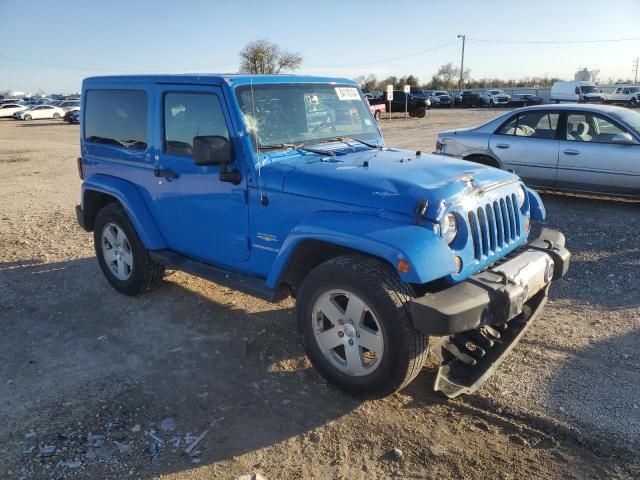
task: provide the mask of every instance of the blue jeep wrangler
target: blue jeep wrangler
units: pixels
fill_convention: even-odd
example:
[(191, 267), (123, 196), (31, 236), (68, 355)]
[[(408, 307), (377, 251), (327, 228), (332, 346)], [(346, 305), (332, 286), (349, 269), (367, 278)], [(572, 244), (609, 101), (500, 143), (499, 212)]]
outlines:
[(387, 395), (406, 386), (420, 371), (430, 350), (440, 362), (434, 388), (451, 397), (476, 390), (524, 333), (545, 302), (550, 283), (564, 276), (570, 259), (561, 233), (543, 228), (540, 238), (528, 241), (531, 220), (544, 220), (545, 212), (539, 196), (511, 173), (459, 160), (387, 147), (356, 83), (347, 79), (297, 76), (187, 75), (89, 77), (83, 82), (80, 175), (84, 179), (76, 218), (84, 229), (93, 232), (97, 259), (109, 283), (120, 292), (133, 296), (161, 284), (165, 268), (178, 269), (276, 302), (290, 294), (296, 299), (298, 326), (306, 352), (317, 369), (330, 381), (352, 394), (371, 397)]

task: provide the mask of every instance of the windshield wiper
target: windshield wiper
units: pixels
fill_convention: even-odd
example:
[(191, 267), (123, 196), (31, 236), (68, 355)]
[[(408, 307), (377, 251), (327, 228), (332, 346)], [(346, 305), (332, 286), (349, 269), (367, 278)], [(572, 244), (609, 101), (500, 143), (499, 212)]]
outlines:
[(292, 149), (297, 147), (293, 144), (285, 143), (279, 143), (277, 144), (273, 144), (265, 145), (259, 144), (258, 146), (259, 150), (264, 151), (270, 150), (287, 149)]
[(362, 143), (360, 144), (365, 145), (370, 148), (374, 148), (377, 150), (382, 150), (381, 146), (374, 143), (369, 142), (365, 142), (365, 141), (355, 137), (338, 137), (338, 141), (339, 140), (343, 142), (346, 140), (352, 140), (355, 142)]
[(306, 147), (302, 144), (295, 147), (299, 150), (301, 150), (320, 155), (329, 156), (333, 157), (337, 155), (333, 152), (328, 150), (311, 148), (310, 147)]
[(305, 147), (303, 143), (297, 145), (289, 143), (278, 143), (280, 144), (259, 145), (259, 149), (262, 151), (284, 149), (295, 149), (326, 156), (335, 156), (335, 153), (330, 151), (320, 149), (316, 149), (308, 147)]

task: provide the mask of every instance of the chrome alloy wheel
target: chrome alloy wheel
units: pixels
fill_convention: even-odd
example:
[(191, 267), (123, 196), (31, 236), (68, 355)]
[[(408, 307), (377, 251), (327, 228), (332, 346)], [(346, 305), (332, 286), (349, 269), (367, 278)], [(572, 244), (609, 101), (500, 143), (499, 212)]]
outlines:
[(341, 372), (353, 376), (363, 376), (372, 373), (380, 364), (384, 351), (384, 340), (381, 326), (370, 307), (361, 299), (354, 294), (345, 290), (336, 289), (325, 292), (319, 296), (313, 307), (312, 314), (313, 330), (316, 341), (320, 350), (328, 361)]
[(118, 279), (122, 281), (128, 280), (131, 276), (133, 269), (133, 255), (129, 241), (121, 227), (112, 223), (107, 223), (104, 227), (101, 235), (102, 251), (105, 262), (113, 275)]

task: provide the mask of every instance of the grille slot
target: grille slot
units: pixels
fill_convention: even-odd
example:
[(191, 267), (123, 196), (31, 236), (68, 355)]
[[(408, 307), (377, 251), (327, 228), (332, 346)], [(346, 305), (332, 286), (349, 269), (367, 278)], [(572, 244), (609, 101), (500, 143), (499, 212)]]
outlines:
[(486, 204), (468, 212), (469, 226), (474, 248), (474, 257), (478, 260), (493, 254), (498, 250), (508, 246), (518, 240), (521, 234), (521, 225), (516, 196), (512, 194)]

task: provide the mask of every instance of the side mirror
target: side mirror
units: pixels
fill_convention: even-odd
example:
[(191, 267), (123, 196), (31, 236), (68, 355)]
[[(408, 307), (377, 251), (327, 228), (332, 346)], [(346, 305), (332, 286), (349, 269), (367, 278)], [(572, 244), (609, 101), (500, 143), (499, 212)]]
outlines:
[(202, 166), (213, 165), (228, 165), (234, 161), (234, 155), (232, 143), (227, 138), (220, 136), (197, 136), (193, 138), (193, 152), (196, 165)]
[(626, 132), (622, 132), (624, 133), (615, 134), (611, 139), (611, 143), (618, 144), (631, 145), (635, 143), (632, 136), (628, 133)]

